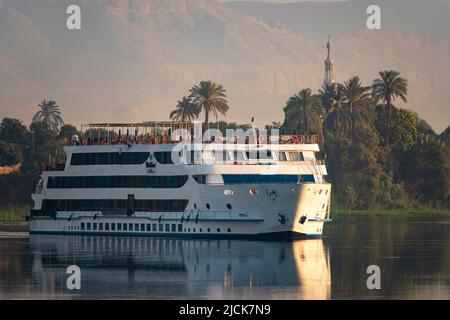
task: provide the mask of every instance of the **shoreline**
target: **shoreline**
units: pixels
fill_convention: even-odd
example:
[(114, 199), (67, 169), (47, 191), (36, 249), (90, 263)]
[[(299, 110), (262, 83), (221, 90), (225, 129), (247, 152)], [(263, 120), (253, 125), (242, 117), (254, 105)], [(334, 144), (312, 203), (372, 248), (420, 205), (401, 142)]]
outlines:
[(424, 209), (386, 209), (354, 210), (340, 210), (342, 209), (332, 211), (330, 216), (338, 218), (347, 217), (415, 217), (433, 217), (435, 218), (450, 217), (450, 209), (440, 209), (426, 208)]

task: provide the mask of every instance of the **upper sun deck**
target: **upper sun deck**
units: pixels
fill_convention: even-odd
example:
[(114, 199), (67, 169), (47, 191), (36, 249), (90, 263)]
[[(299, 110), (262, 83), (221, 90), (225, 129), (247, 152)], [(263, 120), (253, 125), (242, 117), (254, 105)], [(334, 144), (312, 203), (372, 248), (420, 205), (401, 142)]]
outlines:
[(278, 130), (276, 132), (263, 129), (252, 128), (247, 130), (239, 129), (234, 130), (223, 133), (217, 128), (212, 127), (207, 130), (204, 130), (201, 123), (166, 121), (149, 121), (140, 123), (100, 123), (81, 125), (81, 137), (76, 136), (72, 137), (71, 141), (65, 141), (65, 145), (80, 146), (109, 145), (157, 145), (176, 144), (182, 142), (188, 143), (217, 144), (269, 145), (318, 145), (321, 139), (316, 135), (308, 135), (296, 134), (292, 135), (280, 134)]

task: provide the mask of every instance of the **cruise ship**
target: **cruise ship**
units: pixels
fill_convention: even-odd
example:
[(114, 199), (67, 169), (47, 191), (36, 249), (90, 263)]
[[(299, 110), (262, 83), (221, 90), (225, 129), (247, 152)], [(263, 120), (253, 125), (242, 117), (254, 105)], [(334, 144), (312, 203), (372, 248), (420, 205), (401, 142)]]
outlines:
[(293, 238), (320, 237), (323, 232), (324, 223), (330, 221), (331, 184), (326, 181), (327, 172), (324, 160), (320, 159), (319, 141), (318, 136), (286, 135), (254, 129), (228, 132), (224, 138), (218, 129), (204, 132), (201, 123), (162, 121), (152, 121), (139, 123), (106, 123), (83, 125), (81, 136), (73, 136), (64, 148), (66, 159), (63, 164), (45, 165), (32, 195), (34, 206), (29, 215), (30, 233), (58, 234), (152, 236), (227, 238)]

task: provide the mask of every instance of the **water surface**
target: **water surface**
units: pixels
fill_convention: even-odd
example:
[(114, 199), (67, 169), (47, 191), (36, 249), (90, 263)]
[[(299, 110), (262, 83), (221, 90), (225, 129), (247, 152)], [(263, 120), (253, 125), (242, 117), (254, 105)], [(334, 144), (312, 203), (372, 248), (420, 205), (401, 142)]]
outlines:
[[(450, 299), (450, 219), (371, 217), (338, 219), (326, 226), (324, 238), (320, 239), (279, 242), (236, 240), (187, 240), (166, 238), (32, 235), (11, 230), (0, 232), (0, 299), (108, 299), (112, 298), (133, 299), (381, 299)], [(66, 268), (73, 263), (81, 268), (81, 290), (70, 291), (66, 286)], [(366, 285), (367, 275), (366, 270), (369, 265), (378, 265), (381, 270), (381, 290), (368, 290)]]

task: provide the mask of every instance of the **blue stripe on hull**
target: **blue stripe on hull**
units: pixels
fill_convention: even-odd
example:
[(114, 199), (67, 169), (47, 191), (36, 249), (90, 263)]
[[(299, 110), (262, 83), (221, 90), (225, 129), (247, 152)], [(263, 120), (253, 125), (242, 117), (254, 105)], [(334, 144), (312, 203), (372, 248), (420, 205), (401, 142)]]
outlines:
[[(270, 175), (242, 174), (244, 175), (236, 174), (225, 174), (221, 176), (223, 176), (223, 180), (225, 184), (254, 184), (277, 183), (290, 183), (297, 184), (299, 181), (299, 175), (282, 175), (278, 174)], [(314, 175), (301, 175), (300, 181), (307, 182), (314, 182)]]

